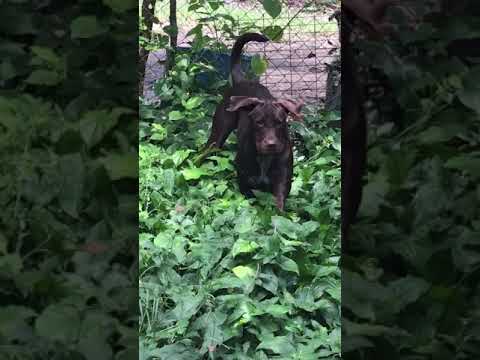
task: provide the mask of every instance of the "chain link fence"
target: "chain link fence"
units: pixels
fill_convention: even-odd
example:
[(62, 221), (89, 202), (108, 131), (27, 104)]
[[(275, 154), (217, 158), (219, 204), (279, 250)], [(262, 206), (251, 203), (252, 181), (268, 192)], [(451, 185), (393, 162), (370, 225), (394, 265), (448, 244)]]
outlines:
[[(317, 104), (335, 104), (339, 107), (339, 102), (331, 97), (339, 97), (339, 76), (331, 76), (338, 71), (339, 41), (337, 21), (332, 17), (335, 9), (315, 4), (305, 7), (302, 0), (292, 1), (283, 5), (282, 15), (273, 20), (258, 1), (245, 0), (225, 0), (222, 13), (234, 19), (236, 33), (243, 33), (243, 29), (256, 28), (265, 28), (269, 26), (281, 26), (284, 30), (280, 42), (250, 43), (244, 48), (244, 54), (248, 56), (259, 54), (268, 60), (268, 70), (260, 77), (260, 82), (269, 88), (273, 95), (279, 97), (283, 96), (303, 99), (306, 103)], [(145, 63), (145, 73), (143, 94), (146, 100), (154, 100), (153, 84), (165, 74), (166, 56), (165, 48), (151, 51)], [(198, 24), (201, 18), (208, 15), (188, 10), (188, 0), (177, 0), (178, 47), (188, 47), (192, 38), (187, 33)], [(155, 17), (152, 30), (153, 36), (164, 33), (162, 29), (169, 24), (169, 1), (156, 2)], [(203, 32), (231, 47), (234, 40), (225, 35), (224, 26), (221, 21), (213, 22), (203, 29)]]

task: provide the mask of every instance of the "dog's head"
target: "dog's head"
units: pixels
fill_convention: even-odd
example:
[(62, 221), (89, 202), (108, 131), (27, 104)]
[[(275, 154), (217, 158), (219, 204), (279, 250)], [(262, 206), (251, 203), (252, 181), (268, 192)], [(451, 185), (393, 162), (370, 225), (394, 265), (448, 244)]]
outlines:
[(275, 154), (283, 152), (288, 142), (288, 131), (287, 124), (290, 114), (293, 120), (301, 121), (302, 117), (300, 111), (304, 102), (287, 99), (270, 100), (244, 96), (231, 96), (230, 103), (226, 110), (232, 112), (243, 110), (249, 111), (248, 115), (253, 123), (256, 147), (258, 154)]

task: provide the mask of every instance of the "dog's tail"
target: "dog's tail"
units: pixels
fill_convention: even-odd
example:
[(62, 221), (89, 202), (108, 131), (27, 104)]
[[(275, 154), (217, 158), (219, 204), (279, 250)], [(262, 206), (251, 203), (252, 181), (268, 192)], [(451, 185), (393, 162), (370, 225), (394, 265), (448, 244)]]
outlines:
[(231, 58), (231, 72), (232, 76), (233, 84), (240, 82), (245, 78), (244, 74), (241, 68), (241, 56), (243, 48), (245, 44), (252, 41), (259, 42), (266, 42), (270, 40), (263, 35), (256, 33), (247, 33), (240, 36), (236, 41), (232, 49)]

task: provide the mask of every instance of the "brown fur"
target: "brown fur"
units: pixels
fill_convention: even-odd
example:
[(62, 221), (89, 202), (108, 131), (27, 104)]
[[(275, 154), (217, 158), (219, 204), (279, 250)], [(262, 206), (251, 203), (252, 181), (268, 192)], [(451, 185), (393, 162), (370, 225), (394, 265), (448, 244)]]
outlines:
[(257, 189), (274, 193), (277, 209), (284, 210), (285, 201), (290, 191), (293, 172), (293, 159), (292, 146), (288, 131), (287, 120), (289, 114), (297, 120), (301, 119), (300, 110), (304, 103), (288, 99), (275, 99), (265, 87), (256, 81), (245, 79), (240, 68), (240, 57), (243, 46), (250, 41), (264, 42), (269, 40), (261, 34), (247, 33), (238, 38), (232, 50), (232, 74), (233, 86), (227, 90), (213, 117), (211, 134), (207, 142), (208, 147), (214, 146), (221, 148), (232, 131), (237, 129), (238, 148), (236, 158), (236, 163), (239, 187), (241, 192), (247, 197), (255, 197), (251, 189)]

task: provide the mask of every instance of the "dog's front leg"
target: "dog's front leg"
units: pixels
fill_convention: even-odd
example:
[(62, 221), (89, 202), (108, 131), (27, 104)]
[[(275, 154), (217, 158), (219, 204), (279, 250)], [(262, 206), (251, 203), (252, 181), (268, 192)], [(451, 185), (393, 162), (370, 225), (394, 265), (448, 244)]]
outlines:
[(277, 171), (273, 174), (272, 179), (272, 192), (275, 198), (275, 202), (278, 209), (283, 212), (284, 210), (286, 198), (288, 197), (291, 187), (292, 174), (288, 167), (279, 167)]
[(236, 165), (239, 188), (240, 192), (247, 198), (256, 198), (252, 190), (251, 178), (256, 174), (258, 166), (256, 160), (256, 151), (252, 125), (246, 111), (240, 111), (238, 114), (237, 143), (238, 148), (235, 161)]
[(286, 197), (284, 191), (280, 191), (282, 190), (279, 191), (274, 193), (276, 205), (278, 209), (282, 212), (284, 211)]
[(236, 162), (237, 176), (239, 188), (240, 192), (247, 198), (255, 198), (255, 196), (251, 189), (251, 186), (249, 182), (249, 172), (251, 171), (250, 166), (248, 154), (247, 155), (241, 152), (237, 153)]
[(248, 183), (248, 178), (239, 174), (238, 179), (239, 189), (242, 194), (248, 199), (255, 198), (255, 196)]

